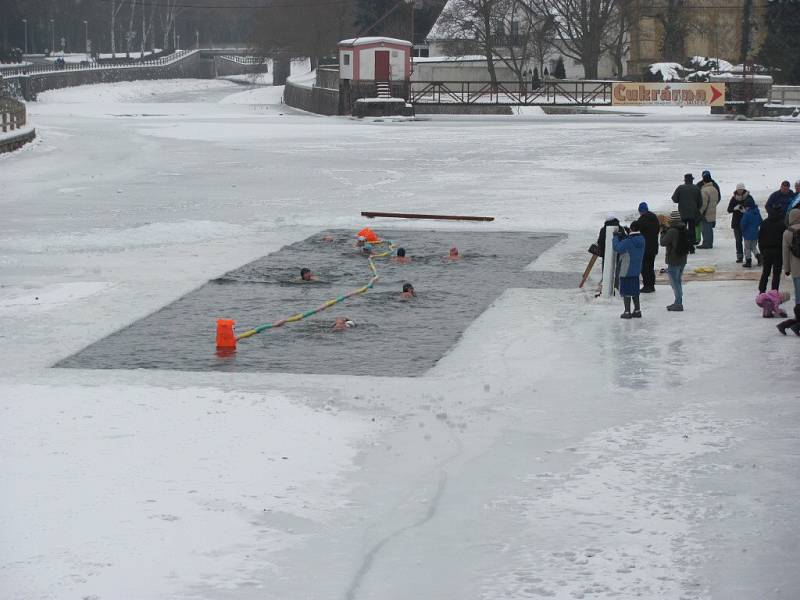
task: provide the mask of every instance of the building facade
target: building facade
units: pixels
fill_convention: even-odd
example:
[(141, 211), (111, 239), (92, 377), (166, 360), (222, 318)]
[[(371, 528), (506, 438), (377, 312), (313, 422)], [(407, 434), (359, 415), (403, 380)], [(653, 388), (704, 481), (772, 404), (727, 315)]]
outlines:
[(766, 35), (766, 0), (631, 0), (631, 23), (628, 73), (634, 78), (643, 72), (650, 64), (658, 62), (685, 62), (687, 58), (695, 56), (720, 58), (737, 65), (757, 53)]

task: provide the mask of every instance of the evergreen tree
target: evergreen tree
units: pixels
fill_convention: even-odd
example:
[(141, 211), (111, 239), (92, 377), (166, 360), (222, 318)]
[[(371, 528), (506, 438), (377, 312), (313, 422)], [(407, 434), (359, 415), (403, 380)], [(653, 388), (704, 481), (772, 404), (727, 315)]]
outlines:
[(766, 65), (772, 72), (776, 84), (800, 84), (800, 37), (796, 34), (800, 28), (800, 0), (771, 0), (767, 7), (767, 33), (765, 41), (757, 57), (757, 62)]
[(538, 69), (537, 67), (534, 67), (532, 77), (532, 89), (536, 90), (540, 88), (541, 86), (541, 82), (539, 74)]
[[(356, 5), (356, 25), (359, 32), (363, 32), (373, 26), (374, 24), (397, 4), (397, 0), (357, 0)], [(368, 35), (380, 35), (384, 30), (381, 26), (383, 22), (368, 32)]]
[(565, 67), (563, 57), (559, 56), (558, 60), (553, 73), (554, 77), (558, 79), (565, 79), (566, 77)]

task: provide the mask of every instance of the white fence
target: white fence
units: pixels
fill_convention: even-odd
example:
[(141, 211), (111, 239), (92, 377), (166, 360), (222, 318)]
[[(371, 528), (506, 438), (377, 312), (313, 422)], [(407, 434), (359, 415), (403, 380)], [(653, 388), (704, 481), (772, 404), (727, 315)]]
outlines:
[(6, 77), (44, 73), (63, 72), (83, 70), (112, 69), (120, 69), (144, 67), (154, 67), (168, 65), (183, 59), (200, 51), (198, 50), (180, 50), (168, 55), (157, 59), (141, 61), (131, 61), (123, 64), (103, 62), (70, 63), (45, 65), (40, 64), (23, 67), (0, 68), (0, 74)]
[(771, 102), (791, 106), (795, 105), (800, 106), (800, 86), (793, 86), (773, 85), (770, 98)]

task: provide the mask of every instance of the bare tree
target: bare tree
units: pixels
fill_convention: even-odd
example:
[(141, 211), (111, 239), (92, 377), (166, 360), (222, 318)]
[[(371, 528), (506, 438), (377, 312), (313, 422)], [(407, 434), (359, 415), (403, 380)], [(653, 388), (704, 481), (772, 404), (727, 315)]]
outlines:
[(669, 62), (682, 62), (685, 58), (685, 42), (689, 27), (683, 0), (667, 0), (663, 10), (655, 15), (660, 23), (664, 32), (662, 44), (662, 60)]
[(452, 55), (465, 54), (480, 54), (486, 58), (488, 73), (493, 86), (497, 85), (497, 78), (495, 66), (495, 58), (498, 54), (498, 42), (502, 43), (503, 34), (502, 27), (502, 0), (453, 0), (446, 5), (437, 22), (437, 35), (446, 41), (444, 45), (446, 52)]
[[(174, 29), (176, 19), (181, 10), (181, 6), (178, 0), (164, 0), (164, 8), (160, 15), (161, 19), (161, 29), (163, 36), (163, 49), (171, 48), (176, 50), (175, 35)], [(173, 43), (170, 45), (170, 34), (173, 34)]]
[(111, 28), (110, 33), (111, 49), (112, 59), (116, 57), (116, 16), (125, 4), (125, 0), (111, 0), (110, 4), (111, 10)]
[(629, 35), (631, 22), (630, 5), (629, 0), (619, 0), (617, 5), (614, 9), (607, 33), (607, 37), (603, 46), (604, 51), (608, 53), (614, 61), (615, 65), (615, 73), (616, 77), (622, 77), (624, 72), (624, 61), (628, 55), (630, 44), (630, 40)]
[(530, 23), (530, 32), (528, 42), (531, 58), (535, 63), (539, 73), (543, 73), (545, 62), (555, 48), (555, 43), (557, 36), (557, 25), (554, 17), (550, 12), (546, 0), (529, 0), (523, 3), (526, 18)]
[(618, 0), (548, 0), (549, 8), (555, 19), (565, 55), (582, 63), (586, 79), (595, 79), (598, 75), (598, 63), (609, 35), (609, 30), (615, 18), (615, 11)]
[[(134, 20), (137, 0), (130, 0), (130, 10), (128, 28), (126, 34), (126, 54), (127, 58), (130, 58), (130, 54), (136, 34), (134, 30)], [(144, 6), (142, 10), (144, 13)]]

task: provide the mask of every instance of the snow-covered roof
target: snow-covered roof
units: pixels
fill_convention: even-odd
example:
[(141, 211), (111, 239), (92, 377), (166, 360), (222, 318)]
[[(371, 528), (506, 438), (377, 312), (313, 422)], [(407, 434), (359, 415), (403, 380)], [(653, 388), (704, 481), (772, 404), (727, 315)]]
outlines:
[(393, 44), (410, 46), (412, 45), (410, 41), (387, 37), (379, 37), (376, 36), (372, 37), (360, 37), (343, 40), (339, 42), (339, 46), (354, 46), (374, 44), (383, 42)]

